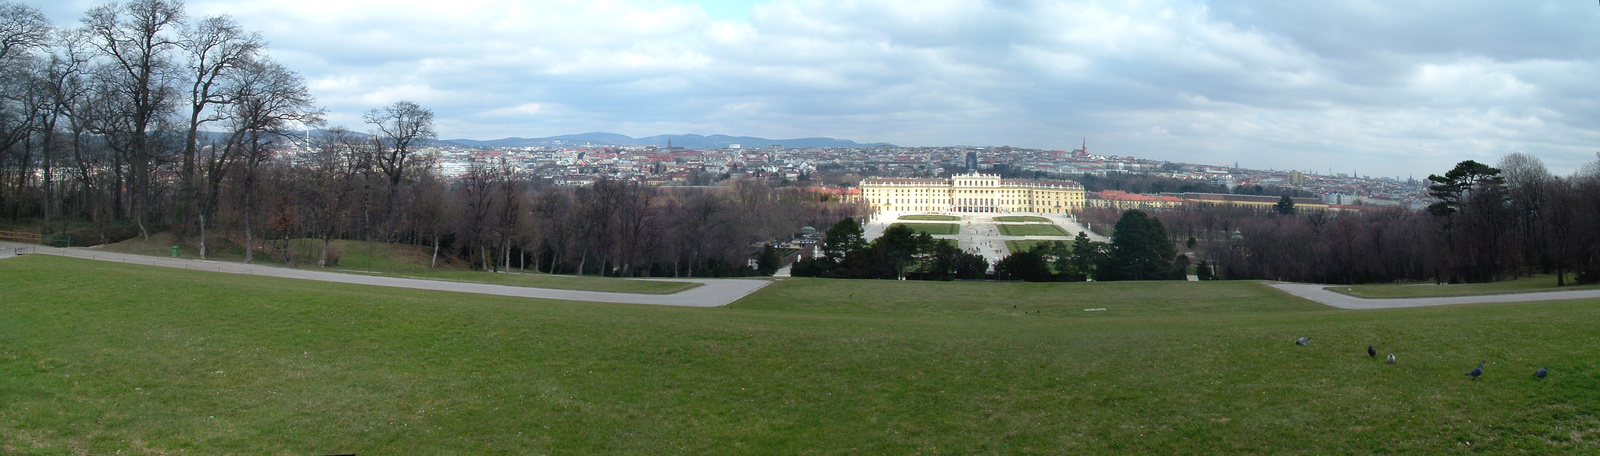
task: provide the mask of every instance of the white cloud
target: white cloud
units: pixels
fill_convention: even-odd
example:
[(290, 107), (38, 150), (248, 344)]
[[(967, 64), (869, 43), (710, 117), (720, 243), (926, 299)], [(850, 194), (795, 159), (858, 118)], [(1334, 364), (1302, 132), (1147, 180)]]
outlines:
[[(687, 132), (789, 137), (827, 136), (915, 145), (966, 144), (1071, 148), (1085, 135), (1099, 152), (1195, 162), (1317, 170), (1349, 159), (1372, 164), (1372, 174), (1427, 174), (1467, 158), (1490, 160), (1513, 150), (1540, 154), (1559, 172), (1591, 160), (1600, 120), (1592, 83), (1600, 73), (1600, 7), (1553, 0), (1533, 2), (1325, 2), (1154, 0), (1137, 1), (773, 0), (751, 7), (747, 21), (716, 20), (692, 2), (659, 0), (546, 1), (464, 0), (441, 2), (422, 0), (189, 0), (190, 15), (231, 14), (272, 41), (272, 54), (305, 75), (334, 122), (359, 119), (359, 113), (404, 98), (435, 109), (444, 137), (540, 136), (600, 130), (639, 136)], [(70, 23), (98, 1), (64, 0), (41, 5), (57, 22)]]

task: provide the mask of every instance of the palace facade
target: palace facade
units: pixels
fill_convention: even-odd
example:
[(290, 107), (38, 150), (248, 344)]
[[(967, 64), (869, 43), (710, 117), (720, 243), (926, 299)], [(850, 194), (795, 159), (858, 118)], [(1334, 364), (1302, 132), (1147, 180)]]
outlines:
[(895, 211), (1029, 213), (1071, 213), (1083, 209), (1085, 202), (1085, 193), (1082, 186), (1074, 182), (1062, 180), (1031, 180), (1003, 179), (997, 175), (972, 173), (954, 176), (947, 179), (921, 178), (867, 178), (860, 183), (861, 197), (876, 210)]

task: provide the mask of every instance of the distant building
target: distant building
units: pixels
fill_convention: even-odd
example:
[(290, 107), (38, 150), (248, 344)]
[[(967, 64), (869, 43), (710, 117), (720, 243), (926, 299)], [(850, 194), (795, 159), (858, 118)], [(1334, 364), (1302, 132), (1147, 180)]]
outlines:
[(1165, 195), (1148, 195), (1128, 193), (1115, 190), (1107, 190), (1102, 192), (1087, 194), (1087, 205), (1091, 207), (1111, 208), (1121, 210), (1138, 209), (1143, 210), (1164, 209), (1178, 207), (1184, 205), (1184, 200), (1175, 196)]
[(1082, 186), (1075, 182), (1062, 180), (1031, 180), (1003, 179), (998, 176), (973, 172), (944, 179), (890, 178), (867, 178), (860, 183), (862, 199), (876, 210), (895, 211), (1022, 213), (1070, 213), (1083, 209), (1085, 202), (1085, 194)]
[(974, 171), (978, 169), (978, 162), (977, 153), (974, 151), (969, 151), (966, 155), (966, 168), (969, 172)]
[(1289, 178), (1289, 184), (1296, 186), (1304, 186), (1306, 182), (1306, 175), (1298, 171), (1291, 171)]
[[(1241, 206), (1263, 208), (1269, 208), (1281, 202), (1282, 196), (1267, 196), (1202, 193), (1168, 193), (1163, 196), (1172, 196), (1182, 199), (1186, 205), (1197, 206)], [(1291, 197), (1297, 210), (1324, 210), (1329, 209), (1330, 205), (1318, 198)]]

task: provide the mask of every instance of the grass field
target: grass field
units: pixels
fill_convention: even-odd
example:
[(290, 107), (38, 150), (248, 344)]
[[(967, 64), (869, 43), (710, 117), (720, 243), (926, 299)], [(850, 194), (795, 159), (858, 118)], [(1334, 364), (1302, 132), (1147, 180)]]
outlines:
[(1030, 224), (1026, 225), (1010, 224), (998, 224), (1001, 234), (1009, 236), (1071, 236), (1057, 225), (1038, 225)]
[[(331, 242), (343, 251), (334, 269), (395, 273), (426, 272), (438, 270), (469, 270), (468, 266), (442, 256), (438, 268), (430, 268), (432, 249), (421, 246), (349, 240), (335, 240)], [(149, 240), (135, 238), (98, 247), (107, 251), (155, 256), (170, 256), (170, 247), (176, 244), (169, 232), (154, 233)], [(244, 247), (221, 236), (210, 236), (207, 259), (219, 261), (244, 261)], [(314, 265), (321, 244), (318, 240), (301, 238), (290, 241), (291, 254), (298, 265)], [(255, 260), (259, 264), (284, 265), (279, 240), (271, 243), (272, 249), (256, 251)], [(199, 259), (198, 242), (193, 240), (179, 245), (179, 258)]]
[[(1600, 447), (1599, 304), (1581, 301), (1355, 311), (1329, 309), (1252, 282), (1031, 283), (782, 280), (728, 307), (707, 309), (554, 302), (215, 274), (33, 255), (0, 262), (0, 453), (273, 454), (891, 454), (936, 453), (1033, 454), (1594, 454)], [(1366, 358), (1367, 342), (1400, 359), (1394, 366)], [(1461, 374), (1486, 360), (1484, 378), (1472, 382)], [(1548, 364), (1551, 377), (1536, 381), (1531, 371)], [(1290, 342), (1303, 335), (1314, 339), (1304, 348)]]
[[(327, 270), (375, 275), (555, 289), (650, 294), (671, 294), (701, 285), (689, 282), (644, 281), (590, 276), (576, 277), (563, 275), (557, 276), (536, 273), (520, 274), (495, 273), (469, 268), (464, 264), (441, 257), (439, 267), (430, 269), (431, 249), (412, 245), (346, 240), (334, 240), (333, 244), (343, 251), (337, 265)], [(170, 256), (171, 234), (158, 232), (148, 241), (138, 238), (100, 247), (108, 251), (154, 256)], [(294, 239), (290, 245), (298, 267), (314, 268), (320, 241), (312, 239)], [(208, 249), (208, 259), (219, 261), (243, 261), (243, 248), (218, 237), (211, 245), (214, 250)], [(284, 265), (279, 251), (257, 252), (256, 263), (277, 266)], [(193, 259), (199, 258), (197, 246), (182, 245), (179, 257)]]
[(536, 273), (499, 273), (457, 270), (449, 271), (415, 272), (392, 274), (369, 274), (372, 275), (454, 281), (538, 288), (647, 294), (671, 294), (701, 286), (699, 283), (646, 280), (635, 280), (605, 277), (556, 275)]
[(1015, 253), (1027, 251), (1039, 245), (1057, 241), (1035, 240), (1009, 240), (1005, 242), (1009, 251)]
[(960, 221), (960, 217), (945, 215), (936, 215), (922, 214), (920, 215), (905, 215), (898, 217), (898, 220), (930, 221)]
[(919, 233), (926, 233), (932, 235), (952, 235), (959, 234), (960, 230), (959, 224), (949, 223), (898, 223), (890, 225), (905, 225)]
[(994, 218), (994, 221), (1005, 223), (1050, 223), (1050, 220), (1042, 217), (1034, 216), (1000, 216)]
[(1462, 284), (1441, 284), (1427, 283), (1405, 284), (1381, 284), (1334, 286), (1326, 287), (1328, 290), (1363, 298), (1403, 298), (1484, 295), (1576, 290), (1600, 288), (1600, 285), (1575, 286), (1571, 285), (1558, 287), (1555, 275), (1536, 275), (1532, 277), (1519, 277), (1513, 280), (1490, 283)]

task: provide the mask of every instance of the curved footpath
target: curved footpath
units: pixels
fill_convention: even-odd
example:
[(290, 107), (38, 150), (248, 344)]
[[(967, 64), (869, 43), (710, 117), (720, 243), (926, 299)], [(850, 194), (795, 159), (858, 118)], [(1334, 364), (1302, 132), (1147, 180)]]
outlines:
[(1600, 290), (1557, 291), (1508, 294), (1418, 298), (1396, 298), (1374, 299), (1360, 298), (1326, 290), (1329, 285), (1319, 284), (1285, 283), (1275, 283), (1270, 286), (1308, 300), (1343, 309), (1379, 309), (1484, 303), (1524, 302), (1600, 298)]
[(46, 254), (66, 257), (204, 271), (392, 287), (558, 300), (699, 307), (716, 307), (731, 303), (769, 284), (770, 280), (754, 279), (634, 279), (698, 283), (703, 285), (673, 294), (659, 295), (550, 289), (418, 279), (373, 276), (236, 263), (178, 259), (108, 252), (78, 248), (58, 248), (6, 242), (0, 242), (0, 258), (13, 257), (18, 248), (28, 254)]

